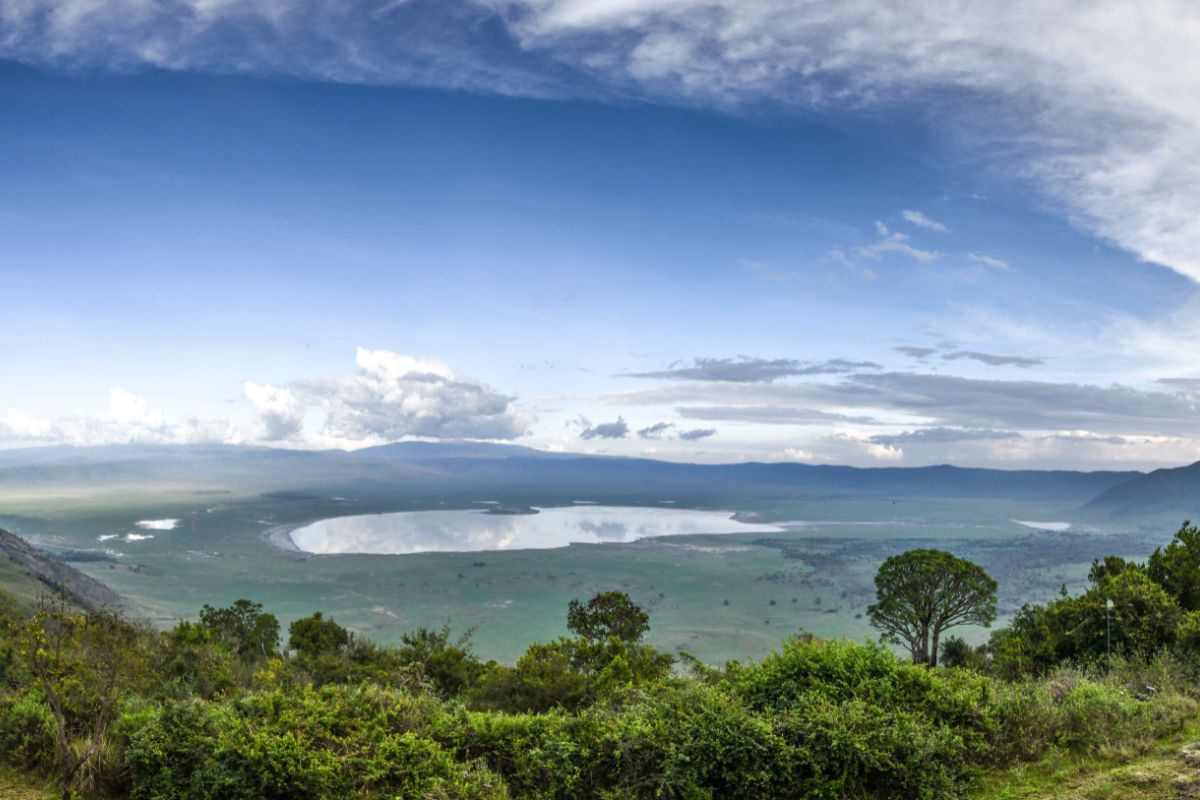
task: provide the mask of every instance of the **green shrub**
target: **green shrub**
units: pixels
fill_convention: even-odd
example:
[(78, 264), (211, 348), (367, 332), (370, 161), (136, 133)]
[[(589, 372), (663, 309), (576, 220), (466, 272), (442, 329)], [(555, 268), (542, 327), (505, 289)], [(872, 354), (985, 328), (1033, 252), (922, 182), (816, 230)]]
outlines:
[(40, 694), (32, 690), (0, 698), (0, 749), (9, 763), (22, 768), (44, 768), (54, 764), (55, 741), (55, 724), (51, 711)]
[(320, 800), (349, 797), (409, 798), (470, 796), (504, 797), (502, 784), (471, 763), (458, 763), (441, 745), (419, 732), (441, 708), (428, 698), (383, 690), (338, 688), (261, 692), (225, 704), (189, 702), (168, 704), (158, 711), (125, 720), (129, 742), (125, 753), (132, 770), (132, 799), (268, 800), (288, 798)]

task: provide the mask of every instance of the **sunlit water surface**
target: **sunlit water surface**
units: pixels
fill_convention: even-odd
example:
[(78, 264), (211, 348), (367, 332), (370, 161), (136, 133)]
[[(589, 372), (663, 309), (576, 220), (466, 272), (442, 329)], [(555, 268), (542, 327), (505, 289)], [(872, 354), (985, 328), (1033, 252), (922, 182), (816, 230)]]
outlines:
[(339, 517), (318, 521), (291, 531), (291, 540), (298, 549), (312, 554), (393, 554), (558, 548), (574, 543), (610, 543), (631, 542), (640, 538), (703, 533), (746, 533), (782, 531), (778, 526), (734, 520), (729, 512), (588, 505), (545, 509), (535, 514), (493, 514), (474, 510), (425, 511)]

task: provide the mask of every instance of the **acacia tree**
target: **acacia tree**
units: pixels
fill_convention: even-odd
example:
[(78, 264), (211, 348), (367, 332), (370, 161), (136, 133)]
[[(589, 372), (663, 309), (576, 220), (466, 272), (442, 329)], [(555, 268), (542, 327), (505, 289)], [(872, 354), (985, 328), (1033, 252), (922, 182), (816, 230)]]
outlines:
[(943, 551), (928, 549), (915, 549), (885, 560), (875, 578), (877, 602), (868, 607), (868, 617), (872, 625), (879, 629), (882, 640), (907, 646), (914, 662), (936, 666), (941, 634), (947, 629), (960, 624), (990, 625), (996, 615), (996, 582), (978, 565)]

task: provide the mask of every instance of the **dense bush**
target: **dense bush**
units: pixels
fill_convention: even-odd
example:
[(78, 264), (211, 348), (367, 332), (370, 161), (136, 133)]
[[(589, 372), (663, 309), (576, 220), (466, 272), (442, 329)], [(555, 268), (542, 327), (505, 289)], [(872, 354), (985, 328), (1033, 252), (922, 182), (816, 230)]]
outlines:
[(495, 775), (468, 762), (457, 760), (443, 746), (421, 733), (442, 710), (432, 698), (377, 688), (328, 687), (251, 693), (235, 701), (221, 704), (182, 700), (123, 720), (127, 759), (132, 772), (133, 798), (207, 800), (328, 799), (354, 797), (423, 798), (436, 797), (506, 798), (503, 783)]
[(35, 690), (21, 693), (12, 693), (0, 699), (0, 749), (5, 759), (16, 766), (24, 768), (45, 768), (52, 765), (55, 744), (54, 721), (52, 714), (44, 699)]
[[(514, 667), (479, 662), (464, 637), (451, 641), (448, 629), (416, 631), (397, 648), (378, 646), (315, 614), (289, 630), (292, 652), (271, 652), (272, 618), (250, 602), (207, 612), (207, 624), (182, 623), (164, 634), (139, 631), (108, 618), (75, 620), (55, 629), (71, 637), (61, 672), (36, 672), (29, 648), (13, 647), (9, 676), (22, 676), (0, 690), (0, 749), (9, 764), (53, 774), (60, 769), (57, 717), (28, 676), (37, 674), (62, 705), (69, 747), (98, 745), (69, 780), (76, 790), (142, 800), (411, 799), (648, 800), (785, 800), (881, 797), (948, 798), (963, 795), (978, 771), (1041, 758), (1054, 747), (1083, 753), (1144, 746), (1194, 716), (1195, 652), (1200, 623), (1135, 564), (1096, 561), (1089, 593), (1021, 610), (1011, 627), (992, 638), (989, 663), (982, 650), (945, 642), (963, 666), (935, 669), (899, 658), (883, 645), (797, 636), (760, 662), (672, 673), (672, 657), (636, 640), (638, 609), (612, 599), (575, 609), (588, 634), (532, 645)], [(111, 635), (148, 665), (120, 682), (116, 722), (107, 728), (83, 725), (99, 707), (94, 687), (76, 679), (104, 666), (112, 650), (97, 638)], [(1097, 629), (1090, 616), (1111, 597), (1125, 627), (1112, 658), (1097, 655)]]

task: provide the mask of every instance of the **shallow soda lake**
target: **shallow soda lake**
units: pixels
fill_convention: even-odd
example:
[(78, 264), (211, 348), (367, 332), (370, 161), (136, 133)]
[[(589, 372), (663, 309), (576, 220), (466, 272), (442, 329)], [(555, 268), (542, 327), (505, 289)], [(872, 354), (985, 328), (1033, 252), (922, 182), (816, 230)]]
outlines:
[(584, 505), (541, 509), (534, 513), (508, 514), (471, 510), (423, 511), (337, 517), (318, 521), (292, 530), (289, 538), (298, 550), (314, 554), (395, 554), (559, 548), (574, 543), (611, 543), (630, 542), (641, 538), (689, 534), (777, 532), (783, 529), (775, 525), (738, 521), (729, 512), (613, 506)]

